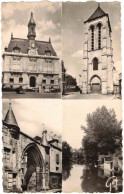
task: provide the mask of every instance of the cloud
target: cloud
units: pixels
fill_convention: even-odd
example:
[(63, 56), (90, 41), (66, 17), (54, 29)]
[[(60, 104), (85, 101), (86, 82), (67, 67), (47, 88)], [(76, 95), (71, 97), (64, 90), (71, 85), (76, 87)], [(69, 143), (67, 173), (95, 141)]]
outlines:
[(73, 56), (71, 57), (78, 58), (82, 58), (83, 56), (83, 50), (79, 50), (77, 51), (71, 55)]
[[(42, 99), (42, 101), (38, 99), (36, 100), (31, 100), (27, 99), (15, 100), (16, 99), (12, 100), (12, 108), (17, 121), (21, 131), (33, 137), (33, 136), (37, 135), (41, 135), (42, 131), (42, 124), (44, 123), (46, 129), (53, 131), (60, 134), (62, 131), (62, 111), (61, 100), (54, 100), (56, 101), (50, 100), (49, 102), (46, 100)], [(9, 100), (3, 100), (3, 118), (4, 118), (8, 109), (8, 106)]]
[(7, 19), (11, 18), (14, 14), (15, 11), (21, 11), (23, 12), (28, 10), (29, 11), (33, 11), (31, 10), (40, 8), (42, 13), (42, 10), (46, 10), (46, 12), (48, 12), (55, 13), (59, 8), (60, 10), (61, 4), (61, 3), (44, 2), (29, 2), (31, 3), (27, 2), (22, 2), (16, 3), (16, 2), (14, 3), (10, 2), (12, 3), (8, 2), (10, 3), (2, 3), (2, 17)]

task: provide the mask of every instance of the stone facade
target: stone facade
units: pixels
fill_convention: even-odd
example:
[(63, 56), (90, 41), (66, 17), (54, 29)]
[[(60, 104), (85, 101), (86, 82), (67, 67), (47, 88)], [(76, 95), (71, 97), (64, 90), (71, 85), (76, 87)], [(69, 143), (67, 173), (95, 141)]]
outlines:
[(31, 89), (38, 88), (40, 92), (41, 91), (51, 91), (51, 89), (55, 89), (60, 90), (60, 79), (61, 65), (55, 51), (54, 50), (52, 46), (51, 40), (50, 38), (48, 42), (46, 41), (41, 41), (35, 40), (36, 35), (35, 30), (36, 24), (33, 18), (33, 13), (31, 13), (31, 17), (29, 22), (28, 25), (28, 36), (27, 34), (28, 39), (24, 39), (16, 38), (13, 37), (13, 33), (11, 36), (11, 39), (7, 48), (5, 48), (5, 52), (3, 54), (3, 88), (16, 88), (21, 86), (25, 89)]
[(98, 5), (98, 7), (88, 20), (84, 22), (85, 27), (84, 42), (83, 63), (82, 84), (82, 92), (86, 94), (86, 93), (99, 92), (103, 94), (113, 93), (113, 53), (111, 35), (112, 32), (109, 18), (108, 14), (106, 14)]
[(6, 116), (3, 122), (3, 188), (5, 192), (23, 191), (27, 190), (28, 192), (32, 190), (37, 191), (53, 189), (61, 189), (62, 167), (62, 144), (60, 139), (55, 138), (51, 138), (51, 140), (47, 138), (47, 131), (43, 129), (42, 137), (37, 137), (33, 138), (21, 132), (19, 127), (17, 123), (13, 112), (11, 106), (10, 106)]

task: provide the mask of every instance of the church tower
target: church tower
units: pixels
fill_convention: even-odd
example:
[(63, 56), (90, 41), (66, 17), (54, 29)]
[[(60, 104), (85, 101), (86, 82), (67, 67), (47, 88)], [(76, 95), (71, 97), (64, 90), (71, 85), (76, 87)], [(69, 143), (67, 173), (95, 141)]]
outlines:
[(11, 103), (9, 103), (9, 108), (4, 120), (3, 123), (9, 130), (12, 138), (17, 139), (19, 138), (20, 129), (17, 122), (11, 106)]
[(103, 11), (100, 7), (100, 5), (99, 4), (97, 8), (95, 11), (91, 16), (89, 19), (84, 22), (85, 28), (84, 44), (83, 59), (83, 63), (82, 84), (82, 91), (84, 94), (89, 93), (96, 93), (108, 94), (113, 92), (113, 53), (111, 35), (112, 32), (109, 18), (108, 14)]

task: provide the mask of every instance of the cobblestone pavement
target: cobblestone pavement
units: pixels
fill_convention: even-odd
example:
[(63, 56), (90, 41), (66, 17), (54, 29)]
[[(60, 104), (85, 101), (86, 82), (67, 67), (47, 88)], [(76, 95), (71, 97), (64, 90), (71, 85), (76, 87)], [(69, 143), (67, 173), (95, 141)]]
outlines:
[(8, 98), (6, 99), (10, 98), (8, 99), (19, 98), (55, 98), (56, 99), (61, 98), (61, 93), (40, 93), (42, 94), (31, 92), (27, 92), (24, 94), (18, 94), (14, 92), (3, 92), (2, 94), (2, 98), (5, 98), (3, 99)]
[(68, 94), (70, 93), (64, 95), (62, 98), (65, 99), (99, 99), (112, 100), (119, 99), (119, 95), (115, 96), (116, 95), (104, 95), (96, 93), (97, 94), (93, 93), (95, 94), (81, 94), (78, 92), (74, 92), (76, 93), (72, 93)]

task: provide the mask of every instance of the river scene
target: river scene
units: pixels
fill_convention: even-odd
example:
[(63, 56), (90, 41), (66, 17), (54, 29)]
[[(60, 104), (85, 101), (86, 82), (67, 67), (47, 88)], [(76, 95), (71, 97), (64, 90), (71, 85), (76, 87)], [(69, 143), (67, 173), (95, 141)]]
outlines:
[[(106, 187), (106, 182), (111, 175), (111, 172), (106, 172), (101, 168), (95, 167), (89, 167), (85, 165), (75, 164), (70, 165), (72, 166), (68, 166), (68, 168), (64, 169), (63, 174), (63, 180), (62, 184), (63, 192), (67, 193), (76, 192), (82, 193), (83, 192), (90, 192), (88, 193), (97, 192), (110, 192), (109, 187)], [(121, 192), (122, 188), (122, 186), (119, 186), (118, 191)], [(118, 180), (120, 183), (120, 179), (118, 175)], [(110, 173), (110, 175), (108, 174)]]
[(65, 106), (64, 115), (66, 115), (64, 119), (64, 131), (62, 147), (62, 163), (63, 167), (62, 178), (62, 191), (65, 193), (69, 193), (76, 192), (80, 193), (85, 192), (91, 193), (96, 192), (102, 193), (107, 192), (115, 193), (122, 192), (123, 157), (122, 156), (122, 130), (121, 115), (118, 111), (120, 104), (110, 104), (110, 102), (98, 102), (95, 105), (92, 101), (87, 103), (86, 101), (79, 104), (76, 102), (65, 102)]

